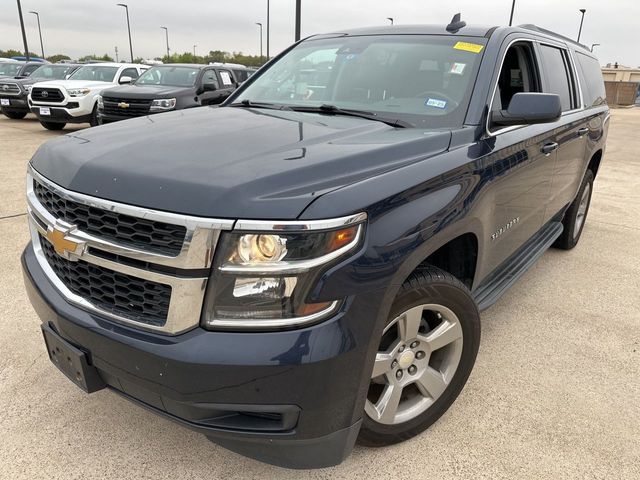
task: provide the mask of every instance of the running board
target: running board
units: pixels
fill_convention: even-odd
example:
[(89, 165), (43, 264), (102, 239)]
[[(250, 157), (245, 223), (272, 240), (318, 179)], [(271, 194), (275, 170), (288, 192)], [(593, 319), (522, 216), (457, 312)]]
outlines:
[(480, 311), (485, 310), (494, 304), (543, 254), (563, 232), (562, 222), (552, 221), (545, 226), (520, 249), (509, 258), (472, 293)]

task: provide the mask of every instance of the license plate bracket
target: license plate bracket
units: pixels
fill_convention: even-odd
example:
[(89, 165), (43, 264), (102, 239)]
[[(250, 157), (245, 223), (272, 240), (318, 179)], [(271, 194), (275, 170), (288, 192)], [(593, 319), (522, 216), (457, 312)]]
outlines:
[(50, 116), (51, 114), (50, 108), (48, 107), (40, 107), (39, 110), (40, 115), (45, 116)]
[(100, 376), (98, 370), (88, 362), (87, 354), (81, 350), (72, 345), (61, 337), (48, 325), (42, 324), (41, 327), (49, 357), (53, 364), (75, 384), (87, 393), (91, 393), (103, 389), (106, 385)]

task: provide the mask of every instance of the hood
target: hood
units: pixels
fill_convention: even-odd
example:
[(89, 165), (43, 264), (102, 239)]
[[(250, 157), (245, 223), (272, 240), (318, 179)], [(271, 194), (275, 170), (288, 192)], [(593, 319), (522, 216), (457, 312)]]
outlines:
[(37, 82), (37, 87), (54, 88), (63, 88), (67, 89), (80, 88), (107, 88), (114, 85), (114, 83), (108, 82), (99, 81), (79, 80), (50, 80), (52, 81)]
[(182, 87), (172, 86), (150, 85), (139, 86), (135, 85), (119, 86), (103, 91), (102, 95), (118, 98), (131, 99), (150, 99), (175, 97), (187, 94), (192, 96), (195, 92), (195, 87)]
[[(42, 175), (70, 190), (123, 203), (160, 210), (206, 217), (262, 219), (295, 219), (318, 196), (335, 189), (417, 161), (448, 149), (451, 131), (427, 131), (416, 129), (397, 129), (380, 122), (350, 117), (229, 107), (219, 108), (201, 107), (133, 119), (73, 133), (45, 143), (33, 156), (32, 165)], [(345, 205), (345, 214), (350, 213), (349, 206)]]

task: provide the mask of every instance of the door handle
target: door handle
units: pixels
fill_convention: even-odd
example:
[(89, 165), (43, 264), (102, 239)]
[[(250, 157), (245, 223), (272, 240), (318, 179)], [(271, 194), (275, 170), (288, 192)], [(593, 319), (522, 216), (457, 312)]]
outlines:
[(551, 152), (552, 152), (558, 148), (558, 143), (554, 142), (550, 143), (546, 143), (541, 149), (541, 152), (547, 156), (551, 154)]
[(585, 127), (581, 128), (577, 131), (578, 136), (581, 137), (585, 135), (589, 132), (589, 129)]

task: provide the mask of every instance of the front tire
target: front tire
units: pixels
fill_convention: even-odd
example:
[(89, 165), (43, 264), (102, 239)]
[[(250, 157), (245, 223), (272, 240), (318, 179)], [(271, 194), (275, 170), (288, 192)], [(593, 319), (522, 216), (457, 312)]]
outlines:
[(66, 123), (48, 122), (44, 121), (40, 121), (41, 125), (48, 130), (54, 131), (58, 131), (63, 129), (66, 125)]
[(580, 188), (576, 197), (565, 214), (562, 222), (564, 229), (562, 234), (556, 241), (553, 246), (560, 249), (567, 250), (573, 249), (579, 241), (585, 224), (590, 205), (593, 189), (594, 175), (591, 170), (587, 170)]
[(27, 114), (26, 112), (20, 112), (2, 111), (3, 114), (7, 117), (11, 119), (17, 120), (25, 118)]
[(359, 439), (360, 443), (369, 446), (384, 446), (400, 442), (419, 434), (440, 418), (454, 402), (464, 386), (474, 365), (480, 342), (480, 317), (477, 306), (466, 286), (450, 274), (434, 267), (429, 266), (412, 274), (402, 286), (393, 303), (389, 321), (380, 340), (365, 404), (365, 413)]
[(98, 117), (97, 108), (97, 102), (92, 111), (91, 117), (89, 122), (91, 127), (94, 127), (100, 125)]

